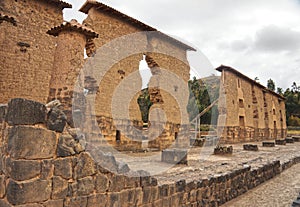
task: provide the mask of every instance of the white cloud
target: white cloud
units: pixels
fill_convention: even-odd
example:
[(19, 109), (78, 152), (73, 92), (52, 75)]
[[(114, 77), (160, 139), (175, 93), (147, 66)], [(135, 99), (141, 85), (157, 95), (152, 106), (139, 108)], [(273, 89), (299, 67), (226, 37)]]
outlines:
[[(186, 1), (178, 0), (152, 0), (151, 2), (143, 0), (132, 0), (128, 1), (110, 0), (99, 0), (129, 15), (164, 32), (180, 37), (192, 43), (205, 54), (215, 67), (223, 64), (231, 66), (252, 78), (259, 77), (262, 84), (266, 84), (266, 81), (271, 78), (280, 86), (284, 88), (289, 87), (293, 81), (299, 80), (300, 68), (299, 56), (300, 10), (300, 1), (298, 0), (229, 0), (190, 0)], [(74, 9), (78, 10), (85, 0), (64, 0), (74, 5)], [(70, 14), (66, 9), (65, 18), (69, 19), (75, 16), (81, 20), (85, 17), (78, 12)]]

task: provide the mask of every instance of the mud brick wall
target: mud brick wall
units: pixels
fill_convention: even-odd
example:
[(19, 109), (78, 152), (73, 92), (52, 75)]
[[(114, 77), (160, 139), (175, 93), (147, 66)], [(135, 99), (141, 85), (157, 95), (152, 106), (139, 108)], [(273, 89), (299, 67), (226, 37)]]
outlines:
[[(44, 123), (47, 122), (46, 111), (42, 104), (25, 100), (15, 100), (7, 106), (2, 105), (0, 116), (1, 121), (0, 160), (0, 206), (9, 207), (15, 206), (54, 207), (77, 207), (136, 206), (140, 207), (159, 206), (170, 206), (174, 207), (189, 206), (218, 206), (242, 194), (279, 174), (283, 171), (295, 164), (300, 163), (300, 157), (291, 158), (282, 163), (274, 161), (255, 168), (248, 166), (243, 166), (233, 171), (215, 175), (207, 179), (197, 180), (190, 182), (183, 180), (161, 183), (155, 178), (150, 176), (144, 171), (135, 172), (130, 170), (127, 165), (121, 165), (110, 155), (105, 155), (95, 146), (89, 146), (80, 141), (76, 134), (72, 133), (74, 129), (67, 129), (62, 134), (47, 129)], [(24, 104), (28, 106), (27, 116), (32, 117), (39, 114), (35, 119), (29, 119), (16, 115), (22, 112), (14, 109), (15, 104)], [(110, 166), (111, 171), (106, 170), (105, 166)], [(97, 157), (97, 163), (94, 158)]]
[[(131, 121), (138, 124), (130, 124), (138, 128), (142, 127), (142, 122), (140, 110), (137, 101), (142, 85), (142, 81), (139, 72), (139, 64), (144, 54), (152, 59), (156, 64), (154, 65), (149, 62), (147, 62), (153, 76), (150, 81), (149, 88), (151, 99), (154, 100), (159, 96), (162, 101), (158, 104), (154, 103), (150, 111), (155, 107), (160, 108), (166, 113), (166, 122), (171, 123), (172, 127), (166, 126), (165, 133), (158, 138), (157, 144), (152, 144), (152, 146), (159, 146), (164, 148), (170, 145), (179, 129), (171, 131), (168, 131), (179, 124), (187, 124), (187, 117), (186, 107), (188, 99), (187, 83), (189, 79), (189, 74), (190, 68), (186, 56), (186, 49), (161, 36), (141, 34), (139, 37), (132, 41), (131, 44), (126, 46), (126, 50), (134, 52), (134, 48), (141, 48), (140, 53), (131, 55), (121, 60), (117, 60), (106, 73), (101, 75), (101, 79), (95, 103), (95, 110), (96, 116), (112, 117), (112, 110), (117, 111), (121, 120), (129, 117), (125, 114), (129, 111), (129, 116)], [(84, 24), (91, 28), (96, 32), (103, 35), (99, 38), (94, 40), (94, 48), (98, 49), (107, 44), (109, 44), (116, 38), (122, 37), (131, 34), (145, 31), (143, 27), (123, 19), (109, 12), (111, 10), (100, 9), (95, 6), (93, 6), (86, 11), (88, 15), (84, 22)], [(117, 98), (119, 108), (112, 107), (112, 102), (115, 97), (117, 90), (125, 92), (122, 94), (132, 94), (129, 103), (123, 101), (129, 97)], [(157, 72), (156, 66), (166, 70), (178, 78), (175, 82), (167, 78), (171, 77)], [(103, 128), (106, 138), (112, 141), (115, 140), (115, 131)], [(151, 93), (153, 82), (155, 87), (157, 82), (159, 86), (171, 89), (168, 91), (160, 89), (158, 93)], [(107, 59), (111, 60), (125, 51), (116, 51)], [(165, 55), (153, 52), (150, 53), (146, 51), (158, 51), (169, 55)], [(102, 67), (99, 61), (97, 67)], [(160, 140), (165, 143), (159, 144)], [(181, 84), (177, 83), (179, 78)], [(164, 120), (153, 120), (159, 122)], [(115, 127), (108, 126), (110, 129)], [(179, 101), (182, 109), (177, 101)]]
[(56, 43), (55, 38), (50, 36), (46, 33), (50, 28), (59, 24), (63, 21), (62, 7), (44, 0), (43, 1), (31, 0), (27, 1), (21, 0), (16, 1), (8, 0), (2, 0), (0, 6), (0, 13), (6, 15), (13, 17), (16, 21), (16, 26), (5, 21), (0, 24), (0, 60), (1, 64), (0, 69), (0, 103), (6, 103), (10, 98), (20, 97), (33, 99), (42, 102), (46, 102), (49, 90), (49, 83), (52, 70)]
[(225, 66), (225, 70), (222, 70), (219, 104), (219, 134), (223, 143), (233, 143), (255, 141), (267, 139), (276, 139), (285, 138), (287, 132), (285, 112), (285, 105), (284, 100), (268, 90), (263, 86), (256, 83), (233, 69), (229, 69)]
[[(86, 43), (86, 36), (75, 31), (63, 31), (58, 35), (57, 40), (57, 46), (55, 56), (54, 63), (51, 75), (50, 86), (50, 91), (48, 99), (49, 102), (56, 99), (60, 101), (64, 105), (66, 110), (70, 110), (72, 107), (72, 102), (74, 87), (78, 79), (79, 82), (78, 76), (83, 67), (84, 63), (84, 50)], [(80, 85), (79, 83), (76, 84)]]
[[(142, 54), (132, 54), (131, 56), (121, 60), (116, 61), (116, 62), (101, 78), (101, 82), (99, 86), (99, 94), (96, 99), (96, 104), (95, 106), (96, 114), (108, 117), (111, 117), (111, 110), (112, 98), (116, 88), (125, 78), (132, 73), (139, 71), (139, 63), (143, 58)], [(108, 43), (116, 38), (133, 33), (140, 32), (141, 30), (134, 26), (110, 15), (104, 12), (99, 12), (96, 8), (92, 7), (88, 12), (88, 17), (84, 20), (84, 24), (85, 24), (101, 35), (101, 37), (94, 40), (96, 50)], [(136, 95), (132, 98), (133, 100), (129, 106), (128, 111), (129, 109), (131, 120), (142, 121), (140, 112), (138, 104), (136, 100), (140, 94), (136, 90)], [(141, 90), (142, 84), (142, 80), (138, 73), (136, 74), (132, 87)], [(120, 51), (120, 54), (112, 54), (116, 57), (106, 57), (110, 59), (117, 57), (124, 51)], [(139, 43), (138, 41), (127, 46), (130, 46), (134, 47), (134, 45)], [(130, 91), (130, 87), (126, 89)], [(127, 49), (130, 51), (130, 48)], [(122, 73), (120, 73), (122, 69)]]

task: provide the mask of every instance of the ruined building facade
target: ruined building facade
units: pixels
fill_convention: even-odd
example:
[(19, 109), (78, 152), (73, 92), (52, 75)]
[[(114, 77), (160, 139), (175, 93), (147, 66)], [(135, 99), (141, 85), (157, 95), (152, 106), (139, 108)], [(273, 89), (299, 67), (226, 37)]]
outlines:
[(234, 143), (252, 141), (257, 141), (269, 139), (276, 139), (285, 138), (287, 133), (285, 106), (284, 97), (268, 89), (257, 82), (242, 74), (233, 68), (225, 66), (221, 66), (215, 70), (217, 70), (222, 73), (221, 77), (220, 94), (218, 107), (219, 111), (218, 128), (218, 132), (222, 143)]
[[(187, 120), (182, 121), (182, 113), (177, 99), (168, 91), (159, 89), (156, 83), (163, 84), (167, 82), (162, 74), (160, 67), (179, 77), (186, 86), (190, 76), (190, 68), (186, 57), (187, 51), (195, 49), (160, 32), (155, 29), (104, 4), (91, 0), (87, 0), (80, 10), (88, 15), (83, 25), (74, 20), (70, 22), (63, 22), (63, 9), (72, 7), (71, 5), (59, 0), (2, 0), (0, 4), (0, 56), (1, 60), (0, 77), (0, 103), (6, 103), (12, 98), (25, 98), (45, 103), (57, 99), (63, 104), (67, 116), (71, 119), (72, 98), (76, 95), (80, 96), (83, 91), (75, 91), (74, 86), (81, 69), (89, 63), (89, 59), (96, 54), (98, 49), (117, 38), (138, 32), (150, 31), (155, 32), (155, 35), (142, 34), (139, 40), (146, 43), (145, 50), (118, 61), (101, 77), (101, 83), (89, 76), (79, 78), (83, 87), (87, 88), (90, 94), (94, 92), (96, 96), (93, 116), (95, 120), (91, 127), (100, 127), (102, 136), (108, 140), (112, 145), (139, 147), (141, 142), (134, 142), (116, 128), (116, 124), (131, 125), (135, 128), (140, 130), (143, 125), (137, 99), (140, 94), (138, 90), (131, 98), (127, 108), (129, 112), (129, 119), (113, 120), (112, 109), (113, 94), (122, 81), (139, 70), (139, 64), (144, 54), (152, 75), (149, 85), (150, 98), (153, 104), (152, 110), (158, 108), (163, 109), (166, 117), (164, 128), (159, 138), (149, 141), (149, 147), (165, 148), (173, 142), (183, 126), (187, 125)], [(184, 106), (188, 101), (188, 93), (184, 93), (176, 82), (172, 83), (167, 87), (173, 89), (172, 93), (185, 94), (181, 99)], [(128, 91), (132, 88), (142, 88), (141, 76), (137, 75), (132, 86), (128, 85)], [(139, 44), (139, 42), (134, 42), (132, 47)], [(88, 57), (84, 59), (84, 50)], [(153, 121), (150, 125), (158, 124)], [(160, 54), (154, 51), (163, 51)]]

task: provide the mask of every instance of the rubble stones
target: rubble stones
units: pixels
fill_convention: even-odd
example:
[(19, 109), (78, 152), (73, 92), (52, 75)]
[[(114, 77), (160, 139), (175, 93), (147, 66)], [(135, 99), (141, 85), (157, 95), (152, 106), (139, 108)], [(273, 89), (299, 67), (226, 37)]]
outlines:
[(45, 105), (41, 104), (41, 103), (25, 99), (17, 98), (15, 99), (11, 99), (11, 100), (8, 104), (8, 108), (6, 117), (6, 121), (7, 121), (9, 125), (32, 125), (41, 123), (45, 123), (47, 110), (46, 109)]
[(233, 146), (217, 146), (214, 150), (214, 154), (217, 155), (221, 155), (232, 154), (233, 152)]
[(80, 140), (73, 139), (75, 138), (68, 134), (62, 134), (59, 138), (58, 144), (57, 155), (57, 156), (61, 157), (65, 157), (77, 154), (84, 151), (85, 150), (85, 146), (82, 145), (79, 141)]
[(190, 145), (193, 146), (202, 147), (204, 145), (205, 141), (205, 139), (200, 138), (194, 139), (196, 138), (191, 138), (190, 141)]
[(8, 142), (8, 150), (12, 158), (17, 159), (42, 159), (51, 158), (55, 155), (56, 147), (56, 134), (53, 132), (42, 128), (38, 128), (27, 126), (15, 126), (9, 129)]
[(294, 143), (294, 139), (292, 138), (286, 138), (285, 141), (286, 139), (286, 143)]
[(244, 146), (243, 144), (243, 149), (247, 151), (258, 151), (258, 146), (257, 145), (249, 144), (245, 144)]
[(292, 137), (294, 141), (295, 142), (300, 142), (300, 136), (294, 136)]
[(49, 112), (47, 116), (47, 127), (50, 131), (51, 130), (62, 133), (65, 127), (67, 122), (67, 118), (63, 111), (58, 108), (59, 107), (53, 107)]

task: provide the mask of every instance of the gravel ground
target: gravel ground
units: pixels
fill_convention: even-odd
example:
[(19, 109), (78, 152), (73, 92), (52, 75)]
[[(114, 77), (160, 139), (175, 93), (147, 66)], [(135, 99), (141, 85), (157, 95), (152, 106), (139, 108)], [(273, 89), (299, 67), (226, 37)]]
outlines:
[(293, 202), (297, 197), (300, 191), (300, 163), (283, 172), (279, 175), (242, 195), (226, 203), (221, 207), (290, 207)]
[(166, 163), (161, 162), (161, 152), (139, 153), (127, 153), (125, 157), (122, 153), (115, 155), (118, 160), (127, 163), (132, 170), (144, 170), (150, 172), (158, 179), (159, 184), (172, 183), (184, 179), (188, 182), (194, 180), (198, 180), (234, 170), (242, 167), (245, 165), (249, 165), (253, 168), (264, 165), (275, 160), (279, 160), (282, 162), (287, 161), (295, 157), (300, 157), (300, 142), (289, 144), (283, 146), (269, 147), (262, 147), (261, 142), (257, 143), (250, 143), (259, 145), (259, 151), (256, 152), (252, 151), (243, 151), (243, 144), (237, 144), (233, 145), (234, 151), (233, 155), (225, 156), (213, 155), (213, 147), (200, 148), (200, 147), (190, 149), (188, 156), (188, 165), (169, 165)]

